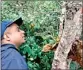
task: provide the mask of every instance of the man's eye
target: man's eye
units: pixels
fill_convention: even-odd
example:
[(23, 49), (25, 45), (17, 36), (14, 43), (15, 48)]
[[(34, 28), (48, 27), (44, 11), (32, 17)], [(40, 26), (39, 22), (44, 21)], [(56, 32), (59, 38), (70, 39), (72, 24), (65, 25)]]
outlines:
[(18, 33), (20, 30), (21, 29), (18, 29)]

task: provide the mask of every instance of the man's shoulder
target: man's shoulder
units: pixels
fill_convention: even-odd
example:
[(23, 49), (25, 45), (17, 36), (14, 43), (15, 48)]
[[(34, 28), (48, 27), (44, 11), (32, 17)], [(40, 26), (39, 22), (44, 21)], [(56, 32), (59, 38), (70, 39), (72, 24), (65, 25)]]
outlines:
[(14, 45), (8, 44), (4, 44), (6, 45), (2, 45), (1, 52), (2, 57), (7, 58), (17, 58), (21, 57), (20, 53), (18, 52)]
[[(9, 66), (11, 67), (9, 68), (13, 68), (13, 67), (16, 68), (17, 66), (17, 70), (19, 67), (21, 70), (21, 66), (23, 68), (27, 68), (27, 65), (24, 59), (21, 55), (16, 49), (17, 48), (12, 48), (15, 46), (10, 45), (7, 45), (3, 46), (3, 47), (1, 51), (1, 56), (2, 54), (1, 58), (2, 64), (2, 68)], [(3, 48), (6, 47), (8, 48)], [(10, 64), (11, 64), (11, 65), (10, 66)], [(14, 67), (14, 66), (15, 66), (16, 67)]]

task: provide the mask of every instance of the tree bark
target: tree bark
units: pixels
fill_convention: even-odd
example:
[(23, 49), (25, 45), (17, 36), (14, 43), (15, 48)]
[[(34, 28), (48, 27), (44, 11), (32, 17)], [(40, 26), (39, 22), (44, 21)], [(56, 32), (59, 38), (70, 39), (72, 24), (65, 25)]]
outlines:
[(72, 43), (76, 40), (74, 39), (79, 39), (81, 37), (82, 27), (82, 17), (81, 19), (82, 13), (81, 12), (82, 2), (75, 2), (69, 1), (71, 2), (65, 2), (63, 6), (64, 10), (64, 13), (62, 9), (62, 12), (63, 16), (61, 17), (62, 19), (62, 23), (60, 25), (60, 34), (59, 32), (60, 41), (54, 55), (54, 57), (52, 65), (52, 69), (50, 70), (58, 70), (65, 69), (69, 69), (69, 66), (71, 65), (69, 65), (67, 57), (70, 50), (72, 46)]

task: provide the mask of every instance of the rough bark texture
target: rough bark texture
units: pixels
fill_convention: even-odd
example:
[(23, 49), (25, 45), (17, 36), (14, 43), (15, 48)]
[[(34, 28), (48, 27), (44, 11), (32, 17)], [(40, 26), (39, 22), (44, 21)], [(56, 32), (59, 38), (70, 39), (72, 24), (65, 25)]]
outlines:
[(58, 45), (58, 47), (55, 52), (54, 57), (54, 59), (52, 65), (52, 69), (50, 70), (56, 70), (67, 69), (65, 70), (69, 69), (69, 65), (71, 60), (68, 60), (67, 57), (70, 50), (72, 46), (72, 43), (76, 40), (74, 39), (79, 39), (81, 37), (82, 27), (82, 20), (81, 16), (82, 16), (81, 10), (82, 6), (82, 2), (76, 1), (72, 2), (72, 1), (68, 2), (64, 2), (62, 8), (62, 13), (63, 17), (62, 15), (61, 20), (62, 23), (60, 25), (60, 32), (59, 30), (60, 34), (59, 32), (60, 41)]

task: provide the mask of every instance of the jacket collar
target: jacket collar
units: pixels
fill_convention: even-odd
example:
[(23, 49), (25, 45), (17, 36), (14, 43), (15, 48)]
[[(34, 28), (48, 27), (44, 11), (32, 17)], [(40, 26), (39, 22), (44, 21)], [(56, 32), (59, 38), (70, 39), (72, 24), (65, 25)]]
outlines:
[(15, 46), (16, 45), (10, 44), (2, 44), (1, 47), (1, 51), (5, 51), (6, 49), (11, 48), (18, 50)]

